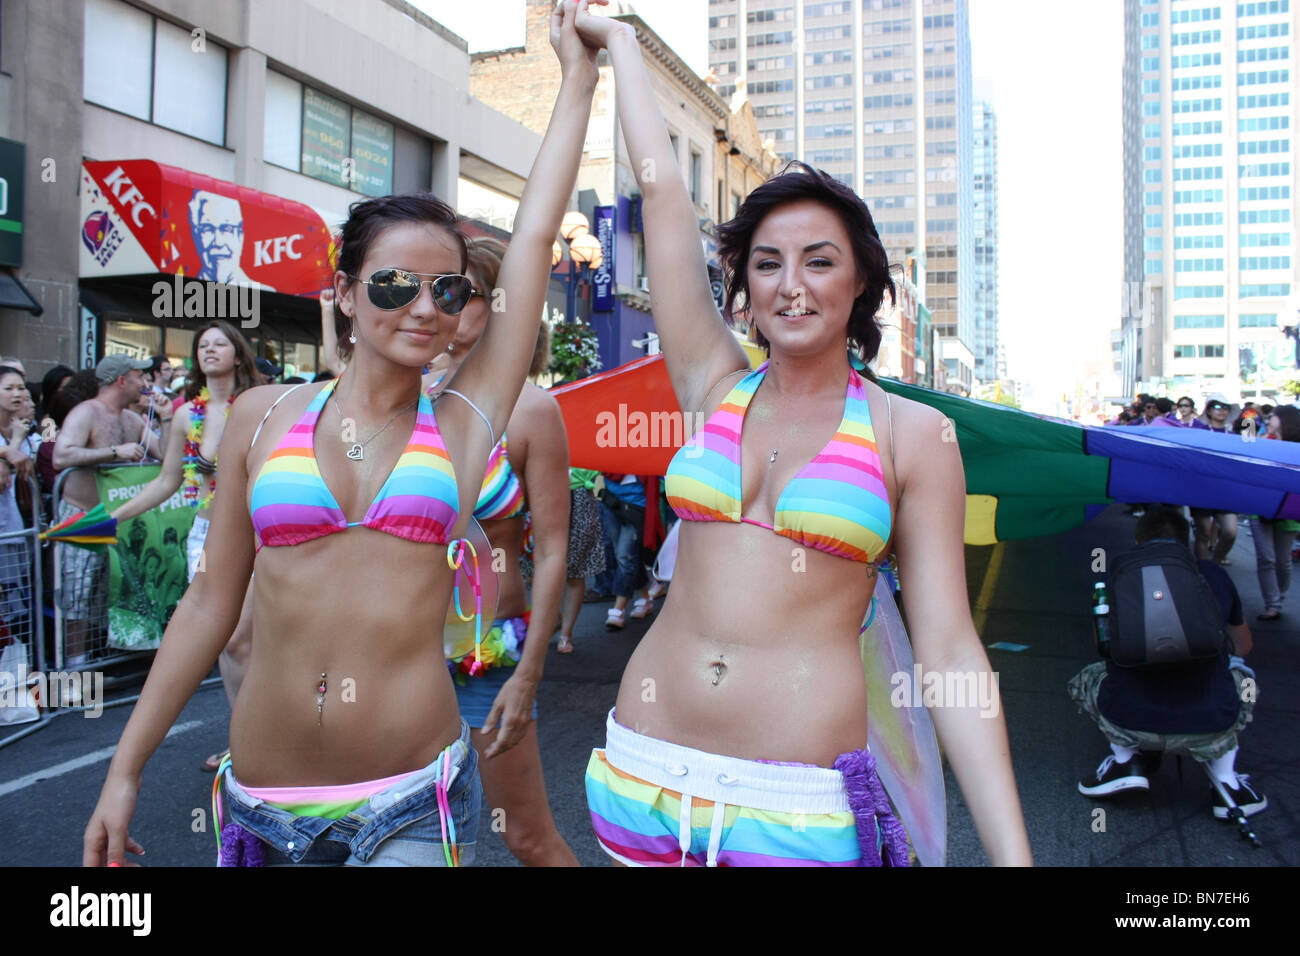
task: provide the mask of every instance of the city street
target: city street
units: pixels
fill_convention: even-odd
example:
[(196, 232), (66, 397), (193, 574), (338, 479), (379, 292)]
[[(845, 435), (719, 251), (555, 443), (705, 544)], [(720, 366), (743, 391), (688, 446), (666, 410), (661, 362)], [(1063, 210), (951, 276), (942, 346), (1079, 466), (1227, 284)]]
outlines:
[[(1254, 722), (1243, 734), (1238, 766), (1269, 799), (1271, 808), (1251, 819), (1264, 848), (1253, 850), (1228, 825), (1211, 818), (1208, 781), (1200, 768), (1185, 759), (1180, 781), (1176, 762), (1168, 759), (1149, 792), (1128, 793), (1110, 801), (1091, 801), (1076, 792), (1076, 782), (1094, 769), (1107, 751), (1103, 738), (1066, 697), (1065, 681), (1093, 656), (1088, 606), (1093, 579), (1093, 548), (1104, 548), (1109, 559), (1129, 547), (1135, 520), (1116, 505), (1090, 524), (1062, 536), (967, 549), (968, 590), (983, 641), (1029, 645), (1023, 652), (989, 651), (1000, 681), (1024, 812), (1037, 865), (1222, 866), (1294, 865), (1299, 862), (1297, 812), (1300, 802), (1300, 709), (1293, 692), (1300, 674), (1300, 637), (1294, 599), (1281, 623), (1256, 623), (1261, 605), (1246, 522), (1227, 568), (1240, 591), (1256, 645), (1250, 661), (1259, 675), (1260, 695)], [(0, 865), (66, 866), (80, 863), (82, 830), (96, 799), (115, 742), (128, 716), (129, 706), (106, 709), (100, 719), (66, 716), (0, 752)], [(552, 808), (560, 830), (584, 865), (607, 865), (590, 831), (582, 775), (591, 749), (602, 744), (605, 715), (613, 703), (624, 664), (650, 621), (631, 621), (621, 634), (603, 631), (604, 604), (587, 604), (571, 657), (550, 652), (539, 699), (541, 748)], [(219, 684), (197, 692), (147, 770), (132, 833), (148, 850), (144, 861), (153, 865), (211, 866), (216, 844), (209, 815), (212, 777), (198, 770), (203, 757), (224, 745), (228, 710)], [(948, 773), (948, 860), (951, 865), (983, 865), (987, 862), (954, 779)], [(482, 865), (515, 865), (485, 811), (479, 835), (478, 862)], [(1104, 831), (1099, 832), (1096, 807), (1105, 808)]]

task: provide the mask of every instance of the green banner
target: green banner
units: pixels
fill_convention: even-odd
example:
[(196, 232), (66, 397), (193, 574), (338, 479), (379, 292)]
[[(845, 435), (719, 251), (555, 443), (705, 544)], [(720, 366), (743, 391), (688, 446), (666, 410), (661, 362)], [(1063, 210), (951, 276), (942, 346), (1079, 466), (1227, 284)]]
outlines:
[[(146, 650), (158, 648), (164, 630), (187, 586), (187, 540), (196, 512), (185, 504), (179, 491), (160, 506), (117, 526), (117, 543), (109, 548), (108, 642), (112, 647), (129, 650)], [(103, 468), (97, 473), (100, 502), (111, 512), (133, 497), (160, 473), (160, 465)]]

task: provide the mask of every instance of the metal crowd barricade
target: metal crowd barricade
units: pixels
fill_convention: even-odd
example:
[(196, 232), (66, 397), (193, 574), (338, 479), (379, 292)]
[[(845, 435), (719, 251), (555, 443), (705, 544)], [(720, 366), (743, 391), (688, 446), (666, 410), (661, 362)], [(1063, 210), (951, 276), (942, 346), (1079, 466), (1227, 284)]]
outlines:
[[(55, 543), (53, 547), (54, 615), (54, 669), (72, 671), (95, 670), (126, 661), (145, 659), (155, 651), (123, 651), (109, 645), (109, 562), (107, 553), (99, 554), (75, 545)], [(52, 499), (53, 520), (57, 523), (69, 514), (83, 509), (72, 505), (62, 513), (64, 482), (73, 471), (96, 472), (106, 465), (63, 470), (55, 481)], [(80, 656), (80, 660), (69, 662), (74, 655)]]
[[(23, 730), (0, 738), (0, 746), (26, 735), (44, 724), (52, 716), (46, 701), (28, 697), (46, 670), (45, 639), (39, 535), (42, 529), (39, 488), (34, 477), (21, 478), (15, 474), (12, 479), (16, 483), (25, 481), (30, 491), (31, 513), (23, 516), (32, 526), (0, 533), (0, 654), (4, 665), (0, 669), (0, 734), (11, 728), (27, 725)], [(5, 720), (5, 713), (15, 714), (30, 700), (40, 705), (34, 717), (10, 722)]]

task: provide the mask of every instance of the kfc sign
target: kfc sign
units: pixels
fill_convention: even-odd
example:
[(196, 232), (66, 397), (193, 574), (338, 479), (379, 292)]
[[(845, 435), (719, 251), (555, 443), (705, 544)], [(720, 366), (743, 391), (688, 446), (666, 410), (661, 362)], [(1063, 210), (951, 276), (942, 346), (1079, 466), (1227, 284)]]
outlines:
[[(82, 261), (87, 275), (159, 273), (192, 277), (199, 280), (315, 297), (330, 282), (333, 271), (333, 240), (322, 214), (308, 206), (145, 159), (83, 163), (83, 175), (91, 203), (84, 217), (83, 242), (89, 251)], [(105, 256), (100, 236), (109, 237), (113, 222), (129, 231), (149, 264), (141, 268), (140, 256)], [(99, 211), (113, 213), (106, 221)]]

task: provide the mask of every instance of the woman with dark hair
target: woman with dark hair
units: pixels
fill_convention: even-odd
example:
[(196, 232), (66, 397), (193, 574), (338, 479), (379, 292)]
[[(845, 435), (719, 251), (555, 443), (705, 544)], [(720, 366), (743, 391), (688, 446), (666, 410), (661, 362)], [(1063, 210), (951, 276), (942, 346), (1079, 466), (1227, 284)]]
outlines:
[(1196, 429), (1208, 429), (1209, 425), (1197, 417), (1194, 401), (1190, 396), (1182, 396), (1177, 399), (1174, 411), (1167, 416), (1174, 423), (1184, 427), (1190, 427)]
[[(1279, 618), (1291, 577), (1292, 549), (1300, 523), (1288, 520), (1267, 520), (1261, 517), (1251, 519), (1252, 538), (1256, 557), (1258, 579), (1265, 609), (1256, 619), (1270, 622)], [(1300, 443), (1300, 409), (1287, 405), (1280, 405), (1273, 408), (1267, 420), (1265, 439)]]
[[(548, 802), (537, 739), (536, 692), (541, 679), (549, 639), (560, 610), (569, 537), (568, 448), (563, 420), (556, 400), (534, 384), (526, 383), (491, 456), (474, 514), (503, 564), (495, 564), (499, 589), (496, 620), (484, 626), (482, 659), (474, 650), (450, 661), (460, 712), (471, 728), (471, 741), (483, 758), (480, 768), (486, 804), (501, 809), (508, 824), (502, 835), (510, 852), (526, 866), (577, 866), (577, 859), (556, 828)], [(475, 288), (448, 349), (450, 360), (443, 383), (452, 378), (490, 325), (502, 315), (491, 310), (506, 245), (493, 238), (470, 238), (467, 271)], [(527, 535), (533, 541), (531, 602), (522, 571), (522, 545)], [(544, 342), (539, 335), (530, 372)]]
[(56, 365), (43, 376), (41, 385), (40, 418), (44, 419), (50, 417), (50, 409), (53, 398), (76, 374), (74, 370), (65, 365)]
[[(607, 731), (607, 748), (592, 753), (586, 787), (597, 837), (615, 861), (637, 865), (880, 865), (907, 865), (903, 829), (885, 805), (867, 743), (867, 691), (857, 637), (872, 598), (877, 563), (894, 546), (907, 575), (906, 606), (918, 666), (988, 678), (989, 665), (967, 605), (963, 540), (964, 478), (960, 454), (939, 412), (918, 403), (894, 399), (851, 367), (849, 351), (871, 362), (882, 339), (875, 315), (892, 287), (886, 254), (864, 202), (830, 176), (797, 163), (750, 194), (734, 220), (719, 229), (730, 310), (744, 306), (771, 360), (754, 371), (714, 305), (700, 243), (697, 215), (682, 178), (630, 23), (580, 13), (577, 23), (586, 43), (609, 50), (625, 142), (641, 188), (653, 310), (671, 381), (683, 414), (698, 412), (708, 421), (670, 463), (666, 479), (668, 501), (682, 520), (677, 561), (666, 604), (628, 663)], [(988, 852), (995, 864), (1031, 863), (1003, 722), (969, 707), (938, 707), (931, 713)]]
[[(163, 504), (180, 489), (185, 503), (196, 511), (187, 542), (187, 577), (190, 582), (204, 565), (202, 556), (211, 518), (215, 489), (217, 457), (230, 409), (238, 395), (259, 383), (253, 349), (234, 324), (214, 319), (198, 330), (193, 340), (190, 370), (186, 378), (185, 401), (170, 418), (160, 411), (160, 420), (164, 424), (174, 418), (159, 475), (141, 489), (137, 495), (112, 512), (119, 522), (127, 521)], [(251, 632), (251, 595), (249, 591), (237, 625), (221, 655), (219, 664), (229, 703), (233, 706), (247, 662)], [(222, 754), (208, 755), (200, 768), (215, 773)]]
[(141, 847), (127, 834), (144, 765), (214, 662), (236, 622), (253, 569), (253, 651), (231, 722), (231, 751), (214, 787), (223, 864), (454, 865), (472, 858), (481, 793), (476, 760), (436, 633), (441, 633), (450, 603), (473, 612), (478, 572), (489, 573), (491, 555), (475, 555), (465, 537), (492, 451), (511, 414), (529, 366), (548, 279), (551, 246), (575, 183), (596, 82), (596, 59), (574, 32), (575, 4), (565, 1), (552, 14), (551, 36), (563, 77), (554, 112), (523, 193), (499, 280), (507, 310), (490, 322), (435, 407), (421, 389), (421, 369), (448, 346), (472, 289), (466, 270), (466, 248), (454, 209), (430, 195), (387, 196), (355, 202), (342, 229), (334, 281), (336, 331), (349, 360), (344, 374), (324, 384), (256, 388), (234, 404), (225, 432), (206, 560), (220, 572), (196, 576), (171, 621), (139, 701), (116, 750), (98, 806), (85, 832), (84, 862), (117, 864)]

